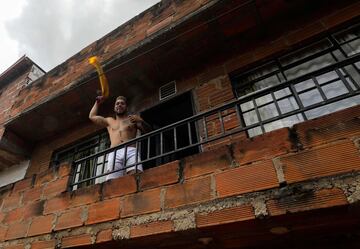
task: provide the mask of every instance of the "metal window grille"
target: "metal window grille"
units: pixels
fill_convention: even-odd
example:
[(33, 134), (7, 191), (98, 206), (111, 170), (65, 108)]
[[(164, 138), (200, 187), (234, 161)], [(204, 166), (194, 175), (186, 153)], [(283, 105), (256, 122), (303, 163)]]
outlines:
[[(234, 77), (233, 80), (233, 86), (237, 97), (245, 96), (273, 86), (279, 85), (283, 86), (276, 91), (263, 96), (257, 97), (245, 103), (241, 104), (240, 109), (245, 125), (250, 125), (257, 124), (257, 126), (247, 132), (249, 136), (255, 136), (278, 128), (291, 126), (302, 121), (315, 118), (349, 106), (358, 104), (357, 98), (340, 101), (328, 106), (300, 112), (295, 115), (282, 119), (281, 115), (295, 110), (299, 110), (316, 103), (321, 103), (325, 104), (327, 101), (342, 95), (355, 91), (359, 88), (359, 62), (343, 67), (339, 67), (321, 74), (311, 74), (314, 72), (335, 64), (360, 52), (360, 26), (358, 25), (325, 38), (319, 41), (275, 59), (252, 70)], [(298, 82), (288, 87), (282, 83), (301, 78)], [(277, 118), (277, 121), (263, 123), (272, 118)]]
[[(52, 162), (50, 166), (53, 167), (66, 162), (71, 163), (76, 160), (78, 160), (82, 158), (99, 152), (109, 147), (110, 141), (107, 132), (101, 132), (103, 133), (96, 134), (81, 140), (72, 145), (62, 149), (55, 151), (52, 156)], [(98, 170), (96, 165), (92, 162), (88, 162), (81, 168), (77, 169), (80, 173), (78, 176), (78, 180), (85, 179), (93, 175), (95, 170)], [(92, 184), (96, 181), (89, 181), (83, 184), (84, 185)]]
[[(71, 182), (69, 186), (70, 191), (88, 183), (100, 182), (108, 175), (125, 170), (130, 167), (138, 167), (140, 164), (179, 152), (195, 146), (206, 145), (214, 141), (239, 132), (246, 132), (252, 136), (277, 128), (287, 126), (355, 105), (360, 104), (360, 42), (358, 26), (338, 33), (316, 44), (290, 54), (277, 59), (235, 79), (236, 81), (235, 87), (238, 99), (217, 108), (200, 113), (170, 125), (131, 140), (114, 148), (108, 149), (82, 158), (73, 162)], [(138, 155), (140, 148), (144, 149), (141, 157), (136, 156), (136, 160), (132, 164), (122, 168), (108, 167), (115, 164), (106, 161), (110, 153), (124, 153), (123, 161), (127, 160), (127, 150), (132, 146)], [(186, 141), (179, 144), (176, 138), (177, 131), (184, 128), (188, 131)], [(173, 137), (173, 147), (165, 149), (163, 141), (164, 136)], [(150, 148), (151, 141), (158, 141), (160, 149), (155, 151)], [(93, 169), (93, 174), (83, 178), (82, 170), (88, 170), (88, 168)], [(195, 131), (196, 126), (200, 137), (195, 141), (191, 138)], [(333, 58), (325, 64), (318, 64), (323, 60), (318, 58)], [(309, 66), (312, 62), (316, 67)]]

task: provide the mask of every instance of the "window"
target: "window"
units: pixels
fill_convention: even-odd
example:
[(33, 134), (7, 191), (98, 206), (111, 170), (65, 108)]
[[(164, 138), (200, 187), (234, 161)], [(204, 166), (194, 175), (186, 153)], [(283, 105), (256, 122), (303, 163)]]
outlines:
[[(339, 32), (307, 46), (282, 56), (247, 72), (233, 77), (233, 88), (236, 95), (239, 99), (244, 98), (250, 94), (265, 92), (240, 105), (241, 115), (246, 126), (255, 126), (248, 130), (248, 135), (252, 137), (279, 128), (288, 127), (300, 122), (334, 112), (360, 103), (360, 96), (356, 93), (360, 87), (360, 61), (358, 60), (345, 66), (331, 67), (337, 63), (360, 54), (360, 24)], [(293, 112), (295, 115), (286, 115)]]
[[(71, 163), (79, 159), (92, 155), (105, 149), (110, 147), (110, 142), (108, 133), (105, 131), (100, 133), (86, 138), (72, 145), (54, 152), (52, 158), (52, 166), (55, 166), (65, 162)], [(81, 181), (82, 179), (86, 179), (93, 176), (103, 174), (105, 166), (107, 162), (107, 154), (106, 157), (102, 156), (98, 157), (97, 160), (94, 159), (82, 164), (77, 165), (74, 173), (76, 181)], [(89, 185), (101, 182), (105, 179), (100, 177), (95, 180), (84, 182), (84, 184)], [(79, 187), (83, 186), (79, 184)]]
[(46, 73), (43, 70), (34, 64), (31, 68), (29, 73), (26, 79), (26, 85), (30, 84), (34, 81), (43, 76)]

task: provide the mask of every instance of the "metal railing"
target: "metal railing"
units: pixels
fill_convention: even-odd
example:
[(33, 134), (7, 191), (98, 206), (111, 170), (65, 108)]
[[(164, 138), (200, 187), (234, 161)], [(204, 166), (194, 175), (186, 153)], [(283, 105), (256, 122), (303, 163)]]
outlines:
[[(302, 76), (271, 87), (265, 88), (213, 109), (206, 111), (133, 139), (113, 148), (108, 149), (73, 162), (72, 169), (72, 176), (69, 187), (72, 191), (82, 186), (102, 182), (115, 173), (122, 174), (128, 169), (134, 168), (138, 171), (142, 164), (162, 158), (191, 148), (198, 147), (240, 132), (247, 132), (249, 136), (251, 129), (261, 129), (262, 133), (268, 131), (267, 125), (274, 124), (281, 126), (280, 122), (296, 115), (300, 118), (282, 126), (288, 126), (314, 117), (310, 112), (318, 112), (318, 116), (355, 105), (360, 103), (360, 82), (347, 72), (349, 67), (353, 67), (355, 72), (359, 73), (360, 59), (360, 54), (358, 54)], [(114, 167), (118, 154), (122, 153), (121, 160), (125, 162), (129, 156), (128, 149), (133, 150), (132, 162), (121, 169)], [(321, 98), (315, 103), (307, 104), (305, 96), (310, 95), (316, 91)], [(326, 82), (319, 83), (316, 77), (329, 73), (333, 73), (332, 79)], [(299, 91), (298, 85), (308, 80), (313, 80), (313, 85)], [(282, 101), (291, 99), (293, 104), (291, 109), (283, 110)], [(271, 97), (271, 102), (259, 103), (262, 98), (268, 98)], [(251, 123), (243, 117), (253, 115)], [(108, 160), (110, 154), (116, 155), (112, 157), (112, 162)], [(251, 108), (244, 108), (245, 103), (248, 107), (250, 102)], [(281, 97), (278, 93), (284, 92)], [(330, 110), (323, 111), (324, 107)], [(178, 135), (181, 129), (181, 136)], [(327, 92), (329, 88), (332, 92)]]

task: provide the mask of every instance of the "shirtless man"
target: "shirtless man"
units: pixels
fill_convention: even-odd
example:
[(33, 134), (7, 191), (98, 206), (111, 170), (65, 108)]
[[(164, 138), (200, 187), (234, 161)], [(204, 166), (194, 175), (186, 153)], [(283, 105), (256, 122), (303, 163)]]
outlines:
[[(137, 129), (144, 133), (147, 125), (139, 115), (128, 115), (127, 108), (127, 99), (123, 96), (117, 97), (114, 107), (115, 117), (103, 117), (98, 115), (98, 108), (104, 99), (100, 95), (97, 99), (89, 114), (89, 119), (96, 124), (107, 128), (111, 143), (111, 148), (119, 145), (136, 137), (137, 133)], [(142, 165), (132, 166), (123, 170), (121, 170), (130, 165), (135, 164), (137, 155), (139, 162), (140, 160), (139, 154), (135, 155), (137, 149), (129, 145), (126, 151), (126, 162), (125, 159), (125, 148), (109, 153), (107, 167), (107, 172), (115, 170), (120, 170), (106, 176), (106, 180), (119, 177), (123, 175), (125, 170), (127, 174), (130, 174), (139, 171), (143, 171)], [(114, 160), (115, 162), (115, 168), (113, 165)], [(114, 159), (114, 154), (116, 154), (115, 160)]]

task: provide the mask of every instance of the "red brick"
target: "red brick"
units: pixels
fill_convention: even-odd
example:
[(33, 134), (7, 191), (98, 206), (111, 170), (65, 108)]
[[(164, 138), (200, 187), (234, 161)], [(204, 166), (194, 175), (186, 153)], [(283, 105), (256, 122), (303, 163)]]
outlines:
[(172, 184), (178, 182), (179, 176), (179, 162), (178, 160), (153, 168), (149, 169), (143, 172), (140, 176), (140, 189), (143, 190), (157, 187)]
[(223, 197), (258, 191), (278, 187), (279, 185), (275, 169), (271, 160), (240, 167), (222, 172), (215, 175), (217, 192), (219, 197)]
[(93, 185), (88, 187), (82, 188), (72, 192), (70, 203), (71, 207), (81, 206), (84, 205), (92, 203), (94, 203), (100, 199), (100, 188), (101, 186), (97, 184), (98, 185)]
[(97, 234), (96, 243), (107, 242), (112, 240), (112, 229), (106, 229), (101, 231)]
[(290, 33), (286, 38), (290, 46), (296, 44), (297, 44), (303, 41), (321, 33), (325, 31), (325, 27), (323, 26), (322, 22), (318, 21), (316, 21), (300, 29)]
[(55, 240), (52, 240), (48, 241), (40, 241), (32, 242), (31, 245), (31, 249), (51, 249), (55, 248), (56, 242), (55, 244)]
[(16, 223), (9, 226), (6, 234), (5, 239), (8, 240), (16, 239), (26, 237), (27, 231), (29, 226), (29, 222), (22, 222), (20, 223)]
[(156, 212), (160, 211), (160, 189), (151, 189), (153, 190), (149, 190), (142, 192), (126, 196), (125, 196), (122, 210), (121, 211), (121, 217), (125, 217), (132, 216), (149, 213)]
[(5, 246), (4, 249), (23, 249), (26, 247), (22, 244), (17, 244), (19, 245), (13, 245)]
[(71, 209), (66, 211), (59, 216), (57, 220), (57, 222), (55, 226), (55, 231), (61, 230), (69, 228), (77, 227), (83, 225), (83, 219), (82, 221), (83, 216), (83, 212), (84, 212), (82, 207), (78, 207), (78, 208)]
[(47, 197), (59, 194), (66, 191), (68, 186), (68, 177), (64, 177), (55, 181), (47, 183), (46, 187), (44, 187), (43, 195), (46, 197)]
[(254, 57), (252, 52), (246, 52), (248, 53), (243, 53), (233, 58), (228, 60), (225, 64), (226, 71), (228, 72), (232, 72), (236, 70), (240, 70), (246, 66), (254, 62), (255, 61), (255, 57)]
[(4, 223), (9, 224), (16, 222), (18, 222), (22, 220), (24, 215), (24, 207), (20, 207), (22, 208), (17, 208), (13, 210), (6, 213), (5, 217), (3, 221)]
[(286, 50), (288, 47), (285, 40), (284, 39), (280, 39), (269, 43), (265, 46), (259, 48), (255, 50), (253, 54), (256, 61), (262, 60), (279, 53)]
[(326, 17), (322, 19), (322, 21), (328, 29), (330, 29), (340, 24), (359, 16), (360, 10), (360, 3), (356, 3), (354, 4), (349, 6), (338, 11), (333, 14)]
[(212, 199), (211, 181), (211, 177), (204, 177), (202, 178), (197, 178), (193, 180), (190, 180), (182, 184), (178, 184), (171, 186), (166, 189), (165, 202), (165, 208), (173, 208), (185, 205), (202, 202), (207, 201)]
[(66, 177), (64, 176), (69, 176), (71, 172), (71, 164), (65, 163), (63, 164), (62, 164), (59, 166), (58, 173), (59, 178)]
[(63, 211), (68, 208), (69, 208), (70, 204), (70, 196), (67, 192), (56, 197), (50, 199), (46, 201), (44, 209), (44, 214), (54, 213), (56, 212)]
[(4, 241), (5, 240), (5, 236), (7, 231), (7, 227), (0, 226), (0, 241)]
[(120, 198), (115, 198), (113, 199), (107, 200), (96, 203), (89, 206), (88, 213), (88, 218), (86, 224), (91, 224), (118, 219), (120, 214)]
[(54, 215), (48, 215), (46, 216), (36, 217), (33, 219), (28, 232), (28, 236), (32, 236), (37, 235), (50, 233), (52, 231), (52, 227), (53, 221), (55, 217)]
[(32, 180), (32, 178), (29, 178), (16, 182), (13, 190), (14, 194), (16, 192), (18, 192), (29, 189), (30, 187), (31, 189), (32, 183), (33, 178)]
[(348, 141), (321, 148), (316, 148), (288, 156), (280, 157), (283, 167), (283, 171), (287, 182), (292, 183), (327, 176), (360, 170), (360, 160), (359, 153), (352, 141)]
[(233, 150), (235, 159), (240, 165), (259, 160), (270, 159), (293, 150), (292, 144), (289, 137), (290, 135), (288, 128), (284, 128), (260, 135), (248, 140), (234, 144)]
[(185, 179), (200, 176), (206, 174), (212, 173), (220, 170), (228, 168), (231, 164), (231, 157), (229, 149), (227, 146), (223, 146), (213, 151), (209, 151), (201, 153), (185, 158), (185, 162), (184, 173)]
[(279, 215), (284, 215), (288, 213), (294, 213), (302, 211), (339, 206), (348, 204), (346, 198), (344, 194), (340, 189), (335, 188), (333, 189), (326, 189), (315, 192), (310, 192), (295, 196), (293, 195), (274, 200), (269, 200), (267, 203), (268, 210), (270, 215), (274, 216)]
[(131, 226), (130, 231), (130, 237), (132, 238), (141, 237), (158, 234), (165, 233), (167, 233), (173, 231), (173, 225), (171, 221), (156, 221), (158, 222), (154, 222), (146, 224), (137, 225)]
[(13, 195), (6, 197), (3, 199), (3, 203), (2, 210), (10, 210), (20, 206), (21, 196), (22, 195), (17, 194), (13, 194)]
[(44, 201), (38, 201), (36, 202), (31, 203), (28, 205), (24, 206), (25, 211), (24, 212), (24, 218), (25, 220), (29, 218), (31, 218), (35, 216), (39, 216), (43, 215), (44, 205)]
[(147, 35), (150, 35), (167, 26), (170, 25), (173, 19), (173, 18), (174, 17), (170, 16), (160, 22), (156, 24), (151, 26), (147, 31)]
[(305, 147), (310, 147), (346, 138), (351, 138), (360, 134), (360, 121), (359, 116), (360, 110), (360, 106), (356, 106), (350, 108), (333, 113), (316, 119), (303, 122), (294, 126), (301, 144)]
[(237, 222), (246, 220), (255, 219), (254, 211), (252, 206), (250, 205), (241, 205), (243, 206), (233, 207), (215, 211), (210, 213), (204, 214), (198, 214), (196, 215), (196, 219), (197, 227), (200, 228), (219, 225)]
[(137, 189), (135, 176), (133, 175), (128, 175), (108, 181), (103, 184), (103, 197), (105, 198), (109, 198), (121, 196), (132, 193), (135, 193)]
[(56, 176), (54, 168), (49, 168), (51, 169), (48, 169), (44, 172), (39, 173), (36, 177), (35, 184), (37, 186), (39, 186), (52, 181), (56, 179)]
[[(5, 217), (5, 213), (4, 212), (0, 212), (0, 223), (2, 223)], [(1, 207), (1, 202), (0, 205)]]
[(81, 234), (83, 235), (78, 235), (66, 237), (63, 238), (61, 243), (61, 247), (64, 248), (68, 248), (72, 247), (88, 245), (92, 244), (91, 239), (91, 235), (89, 234)]
[(36, 201), (40, 199), (41, 197), (42, 192), (42, 188), (40, 187), (35, 187), (33, 188), (28, 190), (24, 192), (23, 197), (23, 203), (26, 204), (26, 203)]

